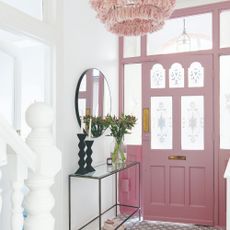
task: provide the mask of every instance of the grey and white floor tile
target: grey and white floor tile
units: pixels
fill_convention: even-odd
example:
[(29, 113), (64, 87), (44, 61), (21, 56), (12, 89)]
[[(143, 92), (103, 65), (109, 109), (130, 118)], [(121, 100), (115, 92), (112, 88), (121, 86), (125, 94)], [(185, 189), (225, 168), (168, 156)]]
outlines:
[(138, 218), (134, 218), (130, 220), (124, 225), (126, 226), (126, 230), (221, 230), (223, 229), (219, 228), (203, 226), (187, 224), (172, 223), (155, 221), (138, 221)]

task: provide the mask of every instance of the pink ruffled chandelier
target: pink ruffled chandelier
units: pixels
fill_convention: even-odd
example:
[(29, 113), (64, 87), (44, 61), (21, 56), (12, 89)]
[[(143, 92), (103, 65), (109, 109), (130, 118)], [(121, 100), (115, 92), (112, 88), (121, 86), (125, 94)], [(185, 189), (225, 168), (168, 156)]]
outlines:
[(97, 13), (97, 17), (104, 23), (109, 31), (116, 34), (126, 36), (132, 36), (143, 35), (147, 33), (151, 33), (158, 30), (162, 28), (166, 19), (170, 16), (173, 11), (176, 1), (177, 0), (89, 0), (93, 8)]

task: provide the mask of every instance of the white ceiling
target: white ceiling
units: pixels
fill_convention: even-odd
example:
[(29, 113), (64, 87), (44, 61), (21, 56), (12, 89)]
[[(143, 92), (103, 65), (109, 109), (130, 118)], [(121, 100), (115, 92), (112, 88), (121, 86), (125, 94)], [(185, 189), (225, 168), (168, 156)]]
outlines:
[(208, 4), (219, 2), (230, 1), (228, 0), (176, 0), (176, 7), (177, 9), (181, 8), (185, 8), (193, 6), (203, 5)]

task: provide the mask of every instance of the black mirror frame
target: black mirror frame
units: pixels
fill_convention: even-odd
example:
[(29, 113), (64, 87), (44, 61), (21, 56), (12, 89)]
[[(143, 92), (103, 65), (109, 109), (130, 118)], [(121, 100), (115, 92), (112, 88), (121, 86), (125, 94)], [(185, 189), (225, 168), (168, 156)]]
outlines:
[[(109, 92), (110, 96), (110, 114), (111, 112), (111, 91), (109, 86), (108, 81), (104, 75), (99, 69), (95, 68), (88, 68), (90, 69), (86, 69), (81, 75), (78, 81), (77, 86), (75, 92), (75, 112), (76, 116), (79, 126), (81, 126), (81, 121), (80, 117), (79, 112), (78, 97), (81, 83), (83, 78), (87, 72), (93, 69), (96, 69), (102, 73), (104, 77), (104, 79), (108, 87)], [(85, 129), (84, 132), (85, 134)]]

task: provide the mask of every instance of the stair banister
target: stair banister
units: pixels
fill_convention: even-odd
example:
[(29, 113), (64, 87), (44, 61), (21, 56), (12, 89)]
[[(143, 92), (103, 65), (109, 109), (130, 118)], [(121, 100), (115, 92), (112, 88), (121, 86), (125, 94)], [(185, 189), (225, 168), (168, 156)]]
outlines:
[(24, 225), (24, 230), (55, 230), (55, 221), (51, 213), (51, 211), (55, 203), (55, 201), (51, 192), (50, 189), (54, 182), (54, 178), (61, 168), (61, 153), (55, 146), (51, 131), (51, 127), (54, 120), (54, 113), (52, 109), (48, 106), (43, 103), (36, 102), (29, 107), (26, 113), (26, 120), (28, 124), (31, 128), (31, 132), (28, 136), (26, 142), (30, 147), (36, 154), (37, 158), (36, 164), (36, 168), (34, 172), (29, 172), (28, 177), (26, 184), (30, 191), (24, 200), (24, 205), (27, 215)]
[(8, 177), (10, 180), (12, 188), (11, 197), (11, 230), (22, 230), (23, 228), (24, 220), (23, 213), (24, 209), (22, 205), (23, 200), (25, 195), (25, 191), (26, 191), (24, 182), (28, 175), (28, 168), (22, 158), (18, 155), (14, 153), (8, 152), (8, 166), (7, 164), (8, 170)]
[(14, 152), (20, 156), (26, 164), (28, 168), (34, 170), (35, 168), (36, 155), (35, 154), (30, 148), (22, 139), (17, 133), (8, 123), (0, 114), (0, 136), (2, 140), (14, 150)]
[[(35, 170), (36, 162), (36, 155), (17, 133), (0, 114), (0, 181), (2, 176), (1, 167), (8, 163), (9, 170), (8, 168), (9, 173), (8, 178), (10, 178), (12, 186), (12, 194), (11, 198), (12, 202), (11, 219), (11, 230), (19, 230), (23, 229), (23, 221), (24, 223), (23, 214), (23, 210), (22, 203), (24, 196), (22, 192), (24, 185), (24, 181), (27, 176), (27, 169)], [(1, 188), (0, 191), (0, 212), (1, 214), (2, 205)], [(8, 150), (7, 146), (11, 147)]]

